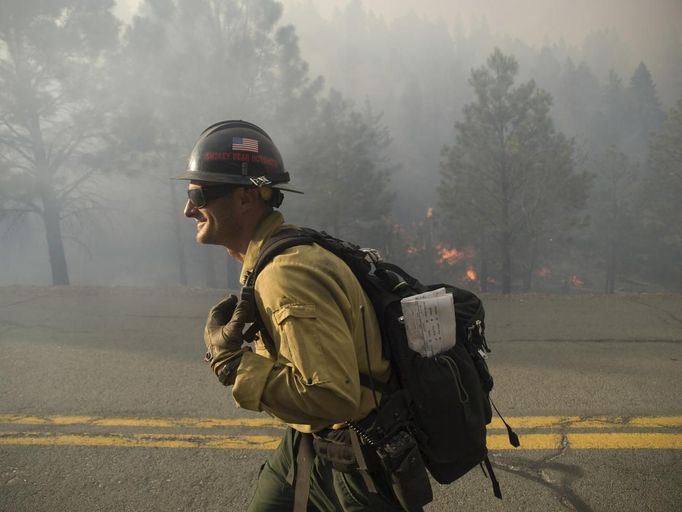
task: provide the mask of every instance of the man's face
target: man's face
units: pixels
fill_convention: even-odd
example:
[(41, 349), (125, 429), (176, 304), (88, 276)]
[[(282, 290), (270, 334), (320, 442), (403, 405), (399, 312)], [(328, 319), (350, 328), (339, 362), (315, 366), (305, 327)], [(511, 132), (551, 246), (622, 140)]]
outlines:
[(206, 203), (200, 206), (196, 206), (188, 199), (184, 211), (184, 215), (189, 218), (193, 218), (196, 222), (196, 241), (203, 244), (223, 245), (229, 249), (233, 249), (241, 229), (241, 225), (234, 194), (235, 188), (230, 189), (221, 184), (190, 182), (189, 190), (203, 189), (205, 191)]

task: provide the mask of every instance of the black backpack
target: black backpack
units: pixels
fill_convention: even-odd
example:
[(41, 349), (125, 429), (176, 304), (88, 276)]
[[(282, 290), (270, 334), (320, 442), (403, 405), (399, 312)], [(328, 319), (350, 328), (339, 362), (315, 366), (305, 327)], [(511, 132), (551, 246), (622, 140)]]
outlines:
[[(472, 292), (446, 284), (423, 285), (398, 266), (382, 261), (375, 251), (366, 249), (309, 228), (287, 227), (274, 234), (264, 245), (257, 261), (242, 290), (242, 297), (252, 297), (256, 278), (262, 269), (276, 256), (290, 247), (315, 243), (334, 254), (347, 264), (368, 296), (374, 308), (381, 331), (383, 354), (389, 361), (400, 388), (406, 392), (419, 449), (425, 464), (434, 479), (442, 484), (451, 483), (476, 466), (485, 464), (493, 484), (495, 496), (501, 499), (501, 493), (487, 454), (486, 439), (486, 425), (490, 423), (492, 414), (489, 394), (494, 385), (485, 360), (489, 350), (484, 333), (484, 310), (481, 300)], [(408, 347), (400, 302), (402, 298), (444, 287), (454, 297), (456, 324), (456, 344), (448, 351), (426, 358)], [(276, 357), (274, 344), (259, 317), (244, 336), (251, 339), (260, 331), (267, 350)], [(507, 429), (510, 443), (519, 447), (518, 437), (502, 419)], [(369, 376), (361, 375), (361, 385), (382, 387)]]

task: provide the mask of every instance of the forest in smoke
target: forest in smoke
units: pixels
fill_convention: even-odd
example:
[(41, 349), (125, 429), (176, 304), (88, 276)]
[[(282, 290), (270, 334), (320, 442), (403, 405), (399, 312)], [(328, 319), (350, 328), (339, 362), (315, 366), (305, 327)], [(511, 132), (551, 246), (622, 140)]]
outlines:
[(446, 281), (489, 292), (682, 292), (682, 33), (671, 27), (660, 27), (657, 62), (633, 61), (627, 45), (610, 27), (589, 34), (579, 48), (558, 40), (537, 45), (488, 30), (484, 20), (465, 29), (413, 15), (387, 21), (356, 0), (324, 18), (312, 5), (268, 0), (143, 0), (134, 15), (124, 22), (114, 15), (112, 0), (55, 0), (51, 2), (7, 0), (0, 8), (0, 284), (184, 285), (215, 288), (236, 286), (237, 267), (220, 248), (198, 246), (193, 239), (194, 225), (182, 217), (186, 184), (171, 179), (183, 171), (191, 148), (202, 128), (222, 119), (246, 119), (264, 127), (278, 144), (294, 185), (306, 193), (300, 197), (286, 196), (282, 209), (288, 221), (310, 226), (378, 250), (425, 281)]

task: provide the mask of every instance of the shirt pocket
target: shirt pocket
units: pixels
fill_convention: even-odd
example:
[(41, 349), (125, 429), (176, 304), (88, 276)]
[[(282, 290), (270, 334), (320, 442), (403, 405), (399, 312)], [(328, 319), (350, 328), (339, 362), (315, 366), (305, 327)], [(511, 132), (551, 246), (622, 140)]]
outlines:
[(325, 363), (321, 346), (322, 340), (320, 334), (319, 321), (316, 307), (312, 304), (289, 304), (281, 307), (273, 312), (273, 319), (280, 336), (280, 345), (279, 350), (282, 357), (290, 362), (303, 378), (305, 384), (314, 385), (326, 382), (323, 371)]

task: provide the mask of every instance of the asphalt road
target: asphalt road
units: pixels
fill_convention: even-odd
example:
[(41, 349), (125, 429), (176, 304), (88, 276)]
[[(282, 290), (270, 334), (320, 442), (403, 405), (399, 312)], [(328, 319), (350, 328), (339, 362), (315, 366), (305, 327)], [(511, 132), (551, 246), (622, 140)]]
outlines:
[[(236, 409), (227, 391), (218, 384), (202, 362), (201, 331), (206, 310), (220, 298), (220, 292), (179, 288), (170, 289), (0, 287), (0, 511), (88, 511), (245, 510), (260, 466), (283, 430), (264, 416)], [(682, 508), (682, 297), (657, 295), (609, 297), (572, 295), (560, 297), (486, 297), (495, 403), (520, 434), (523, 447), (513, 450), (502, 441), (504, 431), (496, 420), (491, 429), (492, 458), (505, 495), (503, 502), (494, 499), (489, 481), (477, 469), (450, 486), (434, 486), (435, 500), (426, 510), (616, 511), (676, 511)]]

